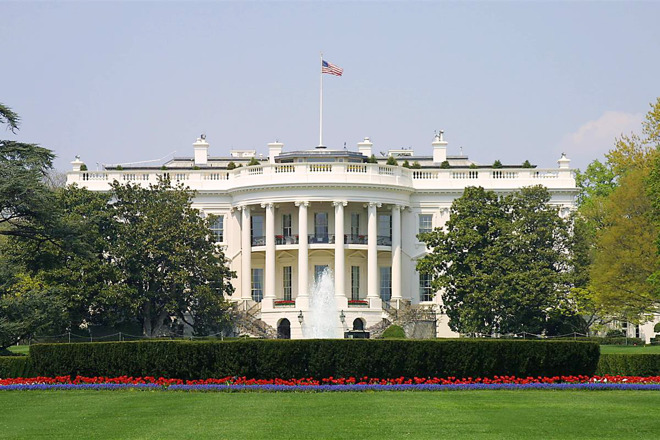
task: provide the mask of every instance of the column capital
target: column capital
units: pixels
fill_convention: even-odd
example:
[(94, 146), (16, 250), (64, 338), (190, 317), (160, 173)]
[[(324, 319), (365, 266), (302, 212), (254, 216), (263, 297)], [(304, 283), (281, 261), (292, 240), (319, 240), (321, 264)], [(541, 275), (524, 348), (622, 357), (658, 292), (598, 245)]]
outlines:
[(382, 207), (382, 203), (380, 202), (368, 202), (363, 205), (363, 207), (374, 207), (378, 208)]
[(346, 201), (334, 201), (333, 200), (332, 205), (336, 207), (337, 206), (341, 205), (345, 207), (347, 206), (348, 202)]
[(393, 210), (397, 210), (402, 211), (408, 208), (409, 207), (408, 205), (400, 204), (392, 204), (392, 208)]
[(234, 208), (242, 211), (246, 211), (248, 212), (252, 210), (252, 208), (250, 205), (244, 204), (240, 204)]
[(296, 207), (305, 206), (303, 207), (308, 207), (310, 202), (308, 201), (295, 201), (294, 204)]
[(260, 204), (260, 206), (263, 208), (272, 208), (276, 205), (272, 202), (265, 202)]

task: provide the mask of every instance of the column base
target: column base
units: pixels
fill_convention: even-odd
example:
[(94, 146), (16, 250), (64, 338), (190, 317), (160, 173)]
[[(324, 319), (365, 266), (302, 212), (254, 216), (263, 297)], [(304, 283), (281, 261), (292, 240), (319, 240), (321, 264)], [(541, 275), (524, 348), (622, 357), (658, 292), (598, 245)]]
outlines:
[(295, 299), (295, 304), (296, 309), (305, 310), (305, 311), (309, 309), (309, 300), (310, 300), (309, 296), (300, 296)]
[(369, 307), (372, 309), (382, 309), (382, 299), (379, 297), (369, 297), (367, 298), (369, 301)]
[(261, 311), (270, 311), (274, 310), (274, 298), (263, 298), (261, 302)]

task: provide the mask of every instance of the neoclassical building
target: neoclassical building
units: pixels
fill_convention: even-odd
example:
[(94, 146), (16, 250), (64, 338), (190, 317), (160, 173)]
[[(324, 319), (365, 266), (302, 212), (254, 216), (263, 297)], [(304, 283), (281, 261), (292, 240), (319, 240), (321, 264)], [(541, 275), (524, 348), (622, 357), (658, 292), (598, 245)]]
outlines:
[[(159, 175), (168, 175), (173, 182), (181, 182), (197, 192), (193, 205), (204, 213), (215, 215), (214, 233), (237, 277), (232, 281), (236, 290), (231, 298), (246, 315), (267, 324), (262, 328), (282, 337), (301, 338), (310, 317), (310, 301), (315, 282), (327, 267), (334, 276), (334, 295), (337, 332), (368, 330), (377, 332), (384, 320), (392, 321), (415, 310), (433, 322), (433, 331), (437, 337), (457, 336), (448, 328), (446, 316), (436, 311), (441, 299), (431, 289), (429, 279), (415, 271), (416, 261), (428, 251), (416, 235), (445, 225), (453, 200), (461, 196), (465, 187), (477, 185), (503, 194), (527, 186), (543, 184), (553, 196), (550, 203), (560, 208), (560, 215), (566, 215), (575, 207), (576, 185), (569, 159), (562, 155), (557, 168), (540, 169), (528, 163), (498, 167), (478, 164), (461, 155), (447, 155), (447, 144), (441, 132), (435, 137), (426, 154), (417, 154), (411, 149), (390, 150), (387, 155), (373, 159), (374, 146), (367, 137), (357, 144), (357, 150), (318, 148), (286, 152), (282, 143), (268, 143), (268, 157), (258, 156), (254, 150), (230, 150), (226, 156), (209, 156), (209, 145), (203, 136), (193, 144), (194, 157), (172, 159), (162, 166), (104, 166), (102, 171), (88, 171), (80, 159), (75, 160), (66, 181), (92, 190), (105, 191), (111, 182), (155, 183)], [(388, 156), (394, 157), (399, 164), (387, 165)]]

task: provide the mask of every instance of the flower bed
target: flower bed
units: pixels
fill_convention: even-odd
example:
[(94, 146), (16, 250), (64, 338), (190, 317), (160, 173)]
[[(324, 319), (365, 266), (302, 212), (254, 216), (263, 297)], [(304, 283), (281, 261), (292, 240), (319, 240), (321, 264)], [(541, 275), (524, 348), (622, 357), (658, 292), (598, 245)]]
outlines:
[(199, 380), (188, 380), (148, 377), (90, 377), (78, 376), (74, 378), (70, 376), (0, 379), (0, 390), (88, 389), (123, 389), (127, 388), (144, 389), (203, 391), (363, 391), (371, 390), (390, 391), (476, 390), (491, 389), (615, 389), (660, 390), (660, 376), (643, 377), (637, 376), (565, 376), (520, 378), (512, 376), (496, 376), (492, 378), (416, 378), (401, 378), (386, 379), (363, 377), (335, 378), (331, 377), (319, 380), (309, 378), (295, 379), (250, 379), (243, 377), (229, 377)]
[(368, 306), (369, 304), (368, 300), (348, 300), (348, 305), (351, 306)]
[(274, 300), (274, 306), (279, 307), (294, 307), (295, 305), (295, 300)]

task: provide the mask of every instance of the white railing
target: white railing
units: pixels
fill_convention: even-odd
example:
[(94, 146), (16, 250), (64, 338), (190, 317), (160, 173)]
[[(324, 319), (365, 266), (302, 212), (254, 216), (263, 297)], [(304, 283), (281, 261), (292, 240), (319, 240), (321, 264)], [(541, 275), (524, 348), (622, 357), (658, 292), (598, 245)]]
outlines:
[(95, 172), (85, 171), (74, 171), (69, 173), (67, 179), (68, 183), (80, 182), (91, 188), (102, 190), (108, 188), (108, 183), (114, 181), (141, 183), (156, 182), (159, 177), (169, 178), (176, 182), (184, 182), (193, 189), (206, 190), (214, 189), (223, 190), (245, 186), (266, 186), (273, 183), (284, 184), (302, 182), (322, 184), (336, 182), (360, 184), (372, 184), (424, 189), (459, 189), (468, 186), (482, 186), (486, 188), (514, 188), (542, 184), (550, 188), (574, 188), (574, 171), (567, 169), (456, 169), (410, 169), (401, 167), (375, 164), (336, 163), (326, 163), (264, 164), (228, 170), (109, 170)]

